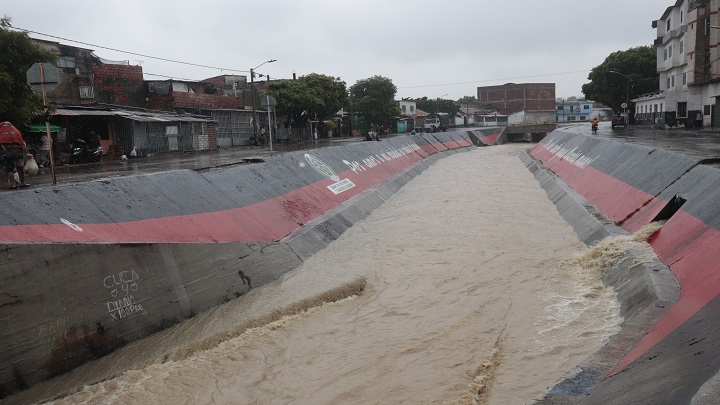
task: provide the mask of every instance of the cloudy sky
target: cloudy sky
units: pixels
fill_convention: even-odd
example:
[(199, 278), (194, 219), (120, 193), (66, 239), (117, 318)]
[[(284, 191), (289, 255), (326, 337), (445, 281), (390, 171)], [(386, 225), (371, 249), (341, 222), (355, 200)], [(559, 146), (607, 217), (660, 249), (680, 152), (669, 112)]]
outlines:
[[(91, 49), (101, 58), (141, 64), (147, 79), (175, 78), (197, 80), (222, 74), (241, 74), (271, 59), (278, 60), (255, 70), (274, 78), (290, 78), (314, 72), (339, 77), (350, 86), (359, 80), (378, 75), (390, 78), (398, 88), (397, 97), (459, 98), (466, 95), (476, 95), (476, 87), (511, 82), (555, 82), (558, 97), (582, 96), (581, 89), (590, 70), (601, 63), (611, 52), (652, 44), (657, 32), (650, 25), (675, 1), (637, 0), (580, 1), (576, 0), (354, 0), (215, 0), (193, 1), (143, 0), (2, 0), (0, 13), (10, 17), (14, 27), (36, 32), (33, 37)], [(153, 57), (207, 66), (201, 67), (158, 60)], [(115, 52), (105, 47), (133, 53)]]

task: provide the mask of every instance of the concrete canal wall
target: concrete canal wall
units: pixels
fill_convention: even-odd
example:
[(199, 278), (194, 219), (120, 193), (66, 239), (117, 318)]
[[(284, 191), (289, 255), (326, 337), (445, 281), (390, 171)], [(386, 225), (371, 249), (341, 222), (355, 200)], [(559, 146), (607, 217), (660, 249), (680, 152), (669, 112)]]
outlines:
[[(539, 404), (716, 404), (720, 395), (720, 206), (720, 171), (714, 162), (641, 146), (556, 130), (539, 143), (524, 159), (566, 218), (586, 242), (592, 243), (609, 234), (635, 231), (655, 220), (668, 221), (648, 240), (661, 262), (637, 267), (631, 260), (608, 272), (608, 282), (617, 288), (627, 320), (621, 333), (594, 356), (582, 364), (564, 381), (559, 383)], [(591, 218), (595, 209), (611, 220), (609, 224), (598, 214), (595, 220), (579, 213), (586, 208)], [(665, 273), (665, 265), (673, 272), (670, 278)]]
[(0, 317), (3, 327), (0, 331), (0, 398), (103, 355), (127, 343), (163, 329), (275, 279), (298, 266), (384, 202), (392, 194), (438, 159), (473, 147), (467, 131), (398, 137), (273, 156), (263, 163), (197, 171), (184, 170), (125, 177), (0, 194)]

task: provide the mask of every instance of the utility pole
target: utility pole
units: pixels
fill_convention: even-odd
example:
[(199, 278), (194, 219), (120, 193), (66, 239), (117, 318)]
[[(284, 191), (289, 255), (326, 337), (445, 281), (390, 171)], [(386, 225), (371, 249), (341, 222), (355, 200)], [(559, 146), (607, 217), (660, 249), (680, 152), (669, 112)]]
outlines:
[(260, 146), (259, 145), (259, 140), (257, 136), (257, 132), (256, 105), (256, 99), (254, 81), (255, 74), (254, 72), (254, 68), (250, 68), (251, 85), (252, 107), (252, 123), (253, 135), (256, 145)]
[(274, 59), (266, 61), (259, 65), (255, 67), (250, 69), (251, 83), (252, 98), (253, 98), (252, 102), (253, 120), (253, 134), (257, 145), (259, 145), (259, 140), (257, 136), (257, 128), (256, 105), (256, 92), (254, 84), (255, 70), (256, 69), (261, 66), (268, 63), (277, 62)]

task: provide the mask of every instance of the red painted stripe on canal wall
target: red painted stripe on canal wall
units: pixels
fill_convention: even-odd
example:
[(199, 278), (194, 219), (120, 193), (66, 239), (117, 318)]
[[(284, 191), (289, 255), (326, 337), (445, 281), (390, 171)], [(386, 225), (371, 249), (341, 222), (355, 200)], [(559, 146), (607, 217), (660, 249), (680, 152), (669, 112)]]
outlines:
[[(687, 403), (705, 382), (715, 377), (716, 367), (706, 367), (708, 362), (716, 364), (720, 356), (720, 349), (709, 338), (720, 325), (720, 209), (716, 202), (720, 197), (720, 170), (700, 164), (699, 159), (687, 156), (557, 130), (532, 149), (531, 155), (606, 215), (631, 233), (652, 221), (675, 197), (686, 201), (648, 241), (660, 260), (670, 268), (680, 284), (680, 297), (637, 341), (617, 362), (605, 379), (592, 388), (582, 402), (587, 404), (638, 403), (651, 397), (677, 403)], [(667, 384), (669, 378), (678, 383)], [(685, 376), (679, 380), (671, 376)]]

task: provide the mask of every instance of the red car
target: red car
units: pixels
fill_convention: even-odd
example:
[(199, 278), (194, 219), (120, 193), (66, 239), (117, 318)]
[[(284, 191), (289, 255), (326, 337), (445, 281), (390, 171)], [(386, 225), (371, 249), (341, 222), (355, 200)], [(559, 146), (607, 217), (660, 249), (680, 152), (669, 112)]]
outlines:
[(626, 125), (625, 117), (623, 116), (615, 116), (612, 120), (611, 126), (614, 128), (617, 126), (620, 126), (625, 127)]

